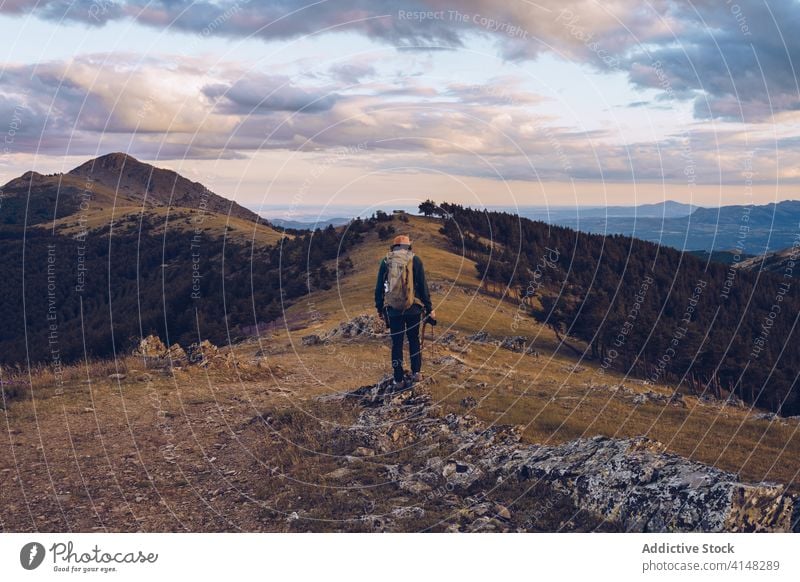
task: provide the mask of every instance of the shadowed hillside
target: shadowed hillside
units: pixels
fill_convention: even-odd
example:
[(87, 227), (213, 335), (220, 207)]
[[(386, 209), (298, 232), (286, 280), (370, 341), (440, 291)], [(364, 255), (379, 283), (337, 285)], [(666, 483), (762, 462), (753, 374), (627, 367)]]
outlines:
[(201, 183), (191, 181), (171, 170), (157, 168), (149, 164), (143, 163), (124, 153), (111, 153), (86, 162), (70, 171), (69, 176), (81, 178), (88, 183), (98, 183), (113, 190), (118, 195), (143, 205), (162, 206), (171, 206), (187, 208), (202, 208), (207, 211), (255, 222), (261, 220), (258, 215), (233, 201), (222, 197), (212, 192)]
[(508, 213), (486, 212), (444, 203), (441, 213), (447, 215), (442, 228), (454, 249), (461, 249), (475, 261), (485, 288), (494, 294), (510, 294), (523, 302), (522, 312), (550, 326), (563, 341), (563, 345), (583, 361), (590, 360), (652, 382), (669, 381), (698, 394), (710, 393), (717, 398), (730, 396), (790, 416), (800, 414), (800, 393), (796, 388), (796, 371), (800, 365), (796, 326), (800, 303), (793, 264), (785, 264), (781, 273), (755, 272), (700, 259), (673, 249), (628, 237), (591, 235), (524, 219)]
[(372, 228), (373, 223), (358, 221), (346, 230), (329, 229), (288, 235), (276, 231), (250, 211), (169, 170), (159, 169), (122, 154), (108, 154), (79, 166), (70, 173), (47, 176), (30, 172), (4, 185), (0, 208), (0, 266), (13, 276), (0, 279), (0, 309), (6, 315), (0, 334), (0, 364), (64, 364), (85, 358), (111, 357), (130, 348), (142, 336), (154, 333), (168, 341), (189, 341), (199, 336), (217, 342), (242, 335), (245, 329), (265, 325), (279, 316), (285, 306), (314, 286), (328, 287), (348, 268), (345, 262), (337, 272), (325, 264), (358, 241), (362, 231)]
[[(3, 226), (1, 238), (17, 238), (24, 225), (51, 229), (53, 233), (76, 237), (86, 236), (88, 231), (127, 222), (129, 231), (141, 231), (149, 235), (161, 235), (169, 229), (214, 236), (227, 235), (239, 243), (274, 244), (284, 236), (253, 212), (232, 201), (215, 194), (199, 183), (191, 181), (170, 170), (157, 168), (122, 153), (112, 153), (89, 161), (65, 174), (44, 175), (34, 172), (28, 172), (0, 187), (0, 222)], [(146, 231), (138, 222), (148, 221)]]

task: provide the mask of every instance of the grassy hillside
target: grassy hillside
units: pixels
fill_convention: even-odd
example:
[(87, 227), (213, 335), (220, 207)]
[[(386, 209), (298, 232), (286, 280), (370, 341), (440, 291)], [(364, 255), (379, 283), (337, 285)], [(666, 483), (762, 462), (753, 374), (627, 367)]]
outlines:
[(59, 235), (74, 236), (86, 231), (125, 224), (126, 232), (140, 228), (142, 221), (159, 225), (146, 231), (146, 235), (163, 236), (165, 229), (221, 237), (227, 235), (233, 242), (263, 246), (276, 244), (284, 235), (249, 210), (208, 190), (201, 184), (190, 181), (169, 170), (160, 169), (123, 154), (109, 154), (87, 162), (68, 173), (48, 175), (29, 172), (5, 184), (0, 191), (0, 221), (12, 234), (20, 234), (23, 226), (37, 226)]
[[(753, 272), (699, 259), (676, 250), (628, 237), (591, 235), (520, 218), (512, 214), (483, 211), (443, 204), (448, 217), (443, 226), (453, 248), (461, 247), (476, 260), (487, 289), (498, 294), (507, 288), (532, 300), (525, 312), (550, 325), (583, 359), (606, 362), (608, 366), (653, 381), (673, 381), (697, 393), (710, 393), (718, 398), (729, 395), (788, 416), (800, 414), (800, 395), (795, 388), (800, 352), (794, 348), (797, 337), (796, 315), (800, 309), (800, 295), (792, 284), (793, 272), (788, 263), (782, 273)], [(575, 348), (574, 337), (586, 344)], [(493, 245), (483, 243), (489, 237)]]
[(203, 210), (174, 207), (153, 207), (104, 205), (96, 207), (79, 215), (72, 214), (46, 223), (38, 224), (42, 228), (54, 229), (59, 234), (70, 236), (77, 235), (86, 229), (102, 229), (108, 227), (113, 222), (116, 232), (130, 232), (139, 230), (143, 221), (155, 226), (147, 230), (147, 236), (163, 236), (165, 230), (189, 233), (200, 233), (204, 236), (225, 236), (234, 242), (245, 245), (254, 243), (258, 246), (269, 246), (275, 244), (287, 235), (262, 222), (257, 223), (234, 216), (230, 216)]
[[(390, 371), (388, 337), (367, 334), (306, 345), (302, 339), (310, 334), (323, 335), (342, 322), (372, 311), (372, 292), (378, 263), (387, 245), (370, 231), (362, 243), (346, 252), (354, 271), (328, 290), (319, 289), (286, 309), (283, 319), (258, 337), (223, 348), (216, 364), (204, 367), (182, 365), (153, 370), (141, 357), (121, 354), (114, 360), (67, 366), (57, 375), (49, 364), (35, 368), (30, 376), (3, 369), (6, 426), (0, 445), (0, 470), (9, 485), (0, 490), (0, 522), (6, 530), (221, 531), (311, 531), (346, 530), (371, 531), (358, 490), (337, 485), (341, 459), (350, 454), (346, 444), (319, 440), (337, 426), (355, 423), (359, 411), (343, 405), (324, 404), (314, 397), (345, 391), (378, 380)], [(734, 472), (751, 481), (771, 480), (795, 485), (800, 438), (796, 419), (779, 419), (748, 408), (737, 408), (687, 395), (672, 404), (673, 385), (647, 385), (554, 350), (558, 343), (552, 331), (528, 318), (517, 320), (518, 303), (481, 294), (474, 264), (448, 248), (434, 219), (412, 217), (407, 224), (394, 223), (396, 228), (410, 234), (428, 272), (440, 325), (427, 339), (424, 370), (430, 380), (421, 388), (443, 407), (442, 413), (472, 414), (491, 424), (518, 424), (529, 443), (557, 443), (595, 435), (622, 437), (644, 435), (661, 441), (669, 451)], [(531, 341), (539, 356), (516, 353), (489, 342), (469, 342), (465, 337), (482, 330), (498, 339), (519, 334)], [(361, 483), (384, 482), (367, 464), (351, 465)], [(327, 521), (296, 519), (291, 514), (313, 511), (328, 517)], [(458, 340), (445, 345), (434, 341), (452, 332)], [(396, 504), (414, 504), (414, 499), (397, 497)], [(555, 527), (543, 517), (541, 528)], [(443, 515), (455, 511), (439, 504)], [(415, 529), (413, 519), (404, 527)]]
[[(749, 411), (686, 396), (687, 407), (664, 406), (653, 403), (632, 404), (633, 396), (617, 388), (621, 385), (636, 393), (655, 392), (669, 397), (676, 387), (667, 384), (645, 385), (643, 381), (601, 368), (598, 362), (582, 361), (577, 367), (572, 353), (562, 348), (552, 329), (520, 315), (520, 300), (512, 298), (501, 299), (481, 293), (474, 262), (453, 251), (439, 232), (442, 223), (432, 218), (412, 217), (402, 232), (408, 232), (414, 242), (414, 250), (424, 261), (429, 282), (442, 286), (432, 296), (440, 325), (434, 331), (439, 337), (453, 331), (464, 337), (482, 330), (497, 338), (519, 335), (526, 337), (540, 354), (538, 359), (488, 345), (472, 343), (467, 354), (453, 353), (465, 362), (464, 369), (454, 373), (449, 365), (434, 366), (430, 373), (440, 381), (430, 390), (457, 410), (462, 399), (472, 396), (479, 402), (476, 414), (491, 421), (523, 425), (526, 437), (536, 442), (558, 442), (590, 435), (623, 436), (646, 435), (661, 441), (677, 453), (743, 473), (749, 480), (778, 479), (790, 482), (800, 467), (790, 456), (800, 448), (800, 435), (795, 434), (797, 422), (787, 423), (749, 420)], [(281, 365), (301, 365), (313, 359), (317, 368), (331, 367), (332, 373), (320, 377), (320, 387), (347, 386), (364, 380), (362, 368), (374, 377), (390, 372), (388, 346), (384, 341), (375, 352), (357, 344), (336, 346), (336, 354), (325, 360), (325, 347), (302, 348), (301, 336), (314, 331), (325, 330), (360, 313), (373, 311), (373, 292), (378, 262), (386, 251), (386, 244), (376, 239), (353, 250), (354, 273), (342, 281), (336, 293), (316, 292), (287, 310), (286, 320), (301, 326), (286, 337), (298, 351)], [(439, 356), (451, 353), (447, 348), (433, 346)], [(753, 408), (753, 415), (764, 412)], [(428, 362), (437, 357), (430, 353)]]

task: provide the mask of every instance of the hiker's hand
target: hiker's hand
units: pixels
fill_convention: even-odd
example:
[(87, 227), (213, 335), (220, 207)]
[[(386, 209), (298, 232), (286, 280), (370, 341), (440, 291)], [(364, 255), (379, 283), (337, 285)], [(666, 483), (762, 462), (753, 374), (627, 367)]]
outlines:
[(436, 314), (435, 310), (433, 310), (429, 312), (428, 316), (433, 319), (435, 320), (436, 318)]

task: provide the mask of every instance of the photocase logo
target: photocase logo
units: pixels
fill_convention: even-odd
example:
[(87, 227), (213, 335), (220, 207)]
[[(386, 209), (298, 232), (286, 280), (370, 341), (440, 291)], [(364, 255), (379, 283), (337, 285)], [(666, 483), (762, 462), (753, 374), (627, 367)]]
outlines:
[(23, 568), (27, 570), (33, 570), (40, 566), (45, 557), (45, 549), (43, 545), (37, 542), (30, 542), (23, 546), (20, 553), (20, 562)]

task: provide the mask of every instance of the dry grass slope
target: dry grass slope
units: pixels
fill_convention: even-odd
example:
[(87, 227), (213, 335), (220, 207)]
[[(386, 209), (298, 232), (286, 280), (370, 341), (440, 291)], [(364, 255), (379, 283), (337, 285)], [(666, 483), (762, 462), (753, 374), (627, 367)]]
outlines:
[[(386, 337), (359, 337), (303, 346), (303, 336), (321, 334), (361, 313), (371, 313), (375, 273), (387, 245), (373, 234), (350, 254), (355, 270), (330, 291), (318, 290), (286, 310), (285, 320), (268, 335), (225, 348), (239, 364), (207, 368), (190, 367), (160, 371), (146, 370), (141, 360), (125, 354), (112, 363), (90, 363), (67, 369), (60, 382), (46, 368), (31, 375), (32, 398), (6, 403), (1, 416), (7, 427), (0, 438), (0, 526), (3, 530), (224, 531), (372, 530), (361, 518), (369, 512), (364, 494), (335, 485), (337, 462), (348, 447), (319, 441), (326, 427), (352, 423), (358, 410), (315, 400), (318, 395), (347, 391), (380, 378), (389, 371), (389, 349)], [(540, 356), (521, 355), (489, 343), (437, 345), (429, 338), (424, 372), (433, 379), (428, 391), (446, 412), (471, 413), (487, 423), (519, 425), (527, 442), (554, 443), (596, 435), (623, 437), (644, 435), (663, 442), (669, 451), (731, 471), (750, 481), (779, 481), (796, 488), (800, 442), (797, 421), (768, 420), (751, 411), (684, 396), (682, 406), (666, 403), (674, 387), (651, 385), (613, 373), (603, 373), (594, 362), (577, 362), (570, 353), (557, 351), (558, 342), (550, 330), (527, 319), (511, 330), (519, 307), (514, 299), (502, 300), (479, 293), (474, 265), (446, 247), (435, 220), (412, 217), (407, 225), (396, 222), (395, 227), (407, 231), (426, 266), (440, 323), (436, 336), (454, 332), (459, 339), (483, 330), (496, 339), (519, 334), (530, 339)], [(361, 487), (371, 487), (382, 479), (366, 466), (356, 468)], [(292, 513), (313, 498), (314, 520), (296, 520)], [(537, 504), (536, 491), (519, 500), (520, 504)], [(587, 518), (574, 527), (593, 530), (597, 525)], [(556, 515), (542, 519), (542, 529), (557, 521)], [(420, 526), (410, 518), (407, 530)], [(547, 506), (542, 514), (561, 510)]]

